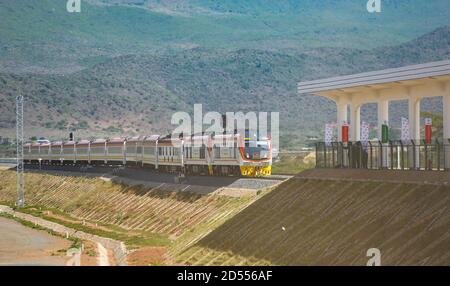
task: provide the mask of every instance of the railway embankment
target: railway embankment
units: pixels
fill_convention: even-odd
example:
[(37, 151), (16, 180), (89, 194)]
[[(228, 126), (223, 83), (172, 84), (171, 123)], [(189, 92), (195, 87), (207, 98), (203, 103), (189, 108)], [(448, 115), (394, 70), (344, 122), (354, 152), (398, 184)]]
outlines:
[[(129, 265), (146, 265), (178, 264), (187, 265), (367, 265), (367, 251), (372, 248), (380, 249), (382, 265), (448, 265), (450, 261), (450, 189), (447, 173), (421, 172), (391, 173), (387, 171), (321, 170), (308, 170), (259, 191), (252, 196), (236, 196), (222, 195), (219, 191), (207, 192), (195, 192), (195, 184), (185, 191), (183, 184), (134, 184), (92, 177), (33, 172), (26, 173), (26, 201), (29, 213), (80, 230), (87, 229), (89, 233), (123, 241), (131, 253), (128, 257)], [(16, 200), (15, 175), (13, 171), (2, 171), (0, 175), (0, 201), (11, 203)]]
[(366, 252), (372, 248), (380, 249), (382, 265), (450, 265), (450, 186), (446, 184), (448, 173), (432, 173), (428, 172), (392, 174), (388, 172), (357, 171), (346, 170), (311, 170), (301, 174), (285, 182), (271, 192), (262, 197), (188, 248), (180, 249), (176, 254), (180, 263), (198, 265), (365, 265), (369, 259)]
[[(192, 185), (157, 182), (141, 182), (135, 178), (126, 178), (106, 176), (96, 176), (77, 173), (32, 171), (25, 174), (25, 198), (27, 207), (21, 211), (65, 226), (75, 230), (124, 242), (130, 252), (131, 264), (145, 265), (173, 264), (176, 258), (168, 251), (174, 247), (181, 248), (194, 243), (218, 226), (244, 209), (270, 190), (275, 184), (279, 184), (283, 180), (265, 180), (259, 183), (261, 187), (257, 190), (255, 184), (230, 178), (223, 178), (232, 182), (225, 186), (212, 181), (214, 190), (205, 192), (205, 185)], [(16, 199), (15, 171), (10, 170), (0, 171), (0, 202), (12, 206)], [(149, 255), (157, 258), (148, 260)], [(241, 188), (247, 185), (253, 188)], [(248, 193), (240, 193), (246, 189)]]

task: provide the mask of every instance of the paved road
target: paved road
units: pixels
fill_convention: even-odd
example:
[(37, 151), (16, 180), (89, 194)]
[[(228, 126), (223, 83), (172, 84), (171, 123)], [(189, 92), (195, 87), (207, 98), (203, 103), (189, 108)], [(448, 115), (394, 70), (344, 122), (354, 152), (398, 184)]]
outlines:
[(63, 256), (52, 256), (52, 253), (56, 253), (59, 249), (67, 249), (71, 243), (64, 239), (53, 236), (44, 231), (35, 230), (24, 226), (13, 220), (0, 217), (0, 265), (66, 265), (67, 257)]

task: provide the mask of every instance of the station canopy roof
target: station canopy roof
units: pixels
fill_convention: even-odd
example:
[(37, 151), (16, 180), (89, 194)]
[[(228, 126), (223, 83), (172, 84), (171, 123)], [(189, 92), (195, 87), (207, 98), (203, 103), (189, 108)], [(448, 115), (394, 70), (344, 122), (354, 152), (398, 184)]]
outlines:
[(325, 95), (332, 92), (353, 93), (361, 92), (369, 90), (379, 90), (401, 86), (410, 86), (419, 85), (431, 81), (450, 81), (450, 60), (441, 61), (403, 67), (363, 73), (317, 80), (302, 82), (298, 84), (298, 94), (308, 94)]

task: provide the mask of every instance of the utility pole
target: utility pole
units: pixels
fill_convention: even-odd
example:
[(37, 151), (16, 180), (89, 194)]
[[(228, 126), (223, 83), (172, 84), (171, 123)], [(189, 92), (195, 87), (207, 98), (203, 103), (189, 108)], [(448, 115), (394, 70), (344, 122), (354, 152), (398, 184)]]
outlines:
[(17, 185), (18, 199), (17, 206), (21, 209), (24, 205), (24, 174), (23, 151), (23, 95), (18, 95), (16, 99), (16, 144), (17, 150), (16, 154), (17, 160)]

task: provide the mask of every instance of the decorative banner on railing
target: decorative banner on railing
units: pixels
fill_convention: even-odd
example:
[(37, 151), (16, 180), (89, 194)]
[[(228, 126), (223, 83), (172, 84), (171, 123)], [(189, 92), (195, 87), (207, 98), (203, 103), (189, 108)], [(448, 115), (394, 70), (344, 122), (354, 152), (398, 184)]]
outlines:
[(362, 143), (367, 143), (369, 140), (369, 133), (370, 125), (366, 122), (363, 121), (361, 125), (361, 136), (360, 134), (361, 139), (360, 139)]
[(344, 120), (342, 127), (341, 126), (342, 131), (341, 132), (342, 136), (341, 141), (342, 139), (342, 143), (348, 143), (349, 141), (349, 124), (345, 121)]
[(432, 118), (425, 118), (425, 138), (426, 144), (431, 144), (432, 140)]
[(361, 130), (360, 139), (362, 146), (364, 150), (367, 150), (369, 138), (370, 126), (367, 122), (363, 121), (361, 125)]
[(407, 118), (403, 118), (402, 116), (401, 123), (401, 138), (402, 142), (407, 143), (410, 141), (409, 123), (409, 121)]
[(330, 146), (333, 140), (334, 135), (334, 131), (335, 125), (333, 124), (326, 124), (325, 127), (325, 140), (324, 140), (326, 145), (329, 146)]

